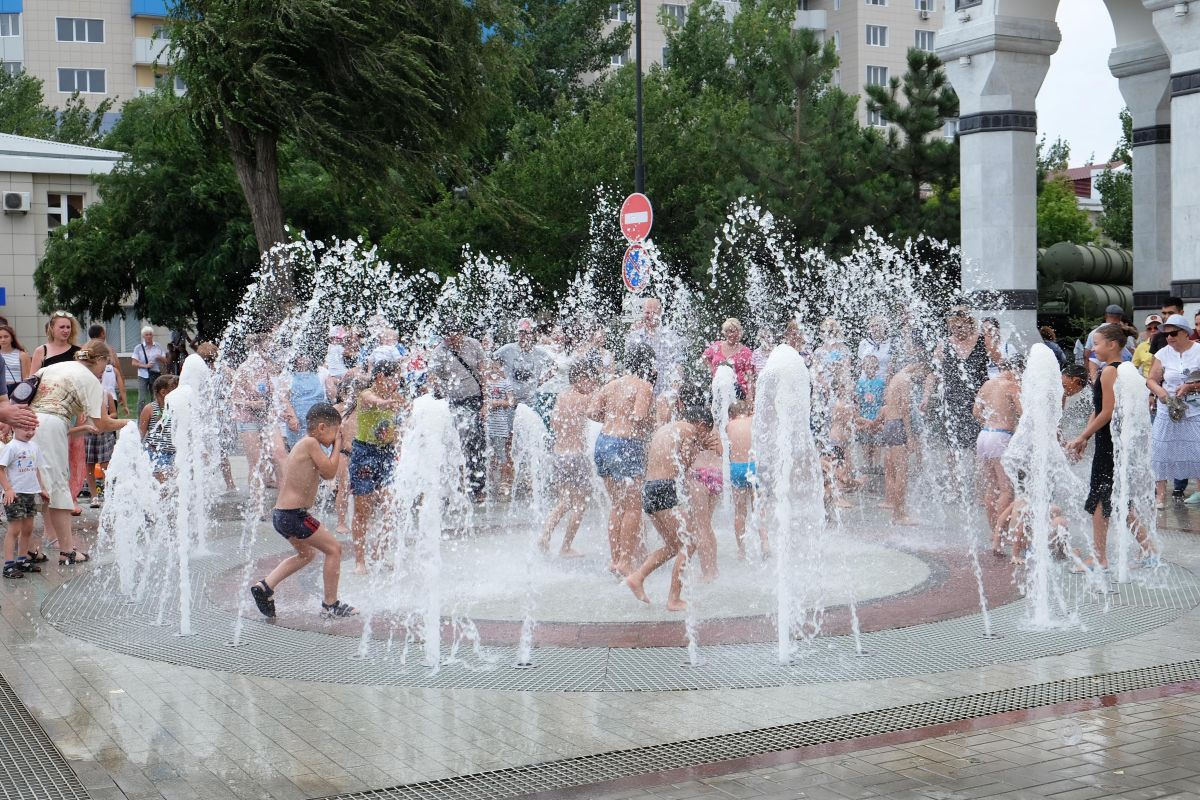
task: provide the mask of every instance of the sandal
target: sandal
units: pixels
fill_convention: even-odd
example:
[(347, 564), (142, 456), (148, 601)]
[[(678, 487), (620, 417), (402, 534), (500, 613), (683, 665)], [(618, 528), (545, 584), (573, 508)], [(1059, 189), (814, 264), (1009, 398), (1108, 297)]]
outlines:
[(322, 610), (321, 615), (325, 618), (343, 618), (352, 616), (358, 614), (355, 608), (346, 604), (339, 600), (335, 600), (333, 604), (327, 604), (322, 601)]
[(25, 573), (41, 573), (41, 569), (33, 563), (28, 560), (17, 560), (16, 565)]
[(89, 562), (91, 557), (86, 553), (80, 553), (73, 550), (68, 552), (59, 554), (58, 562), (60, 566), (74, 565)]
[(276, 616), (275, 605), (273, 599), (274, 592), (263, 579), (250, 587), (250, 592), (259, 611), (265, 616), (272, 619)]
[(3, 578), (8, 579), (20, 579), (24, 578), (24, 571), (16, 563), (4, 565), (2, 572)]
[(45, 553), (40, 551), (27, 551), (28, 561), (35, 564), (48, 562), (49, 558)]

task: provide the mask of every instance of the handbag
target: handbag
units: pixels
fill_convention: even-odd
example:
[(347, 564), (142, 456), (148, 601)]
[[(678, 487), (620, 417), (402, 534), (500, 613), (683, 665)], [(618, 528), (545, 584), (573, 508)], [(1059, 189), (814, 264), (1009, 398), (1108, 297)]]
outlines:
[(40, 377), (35, 374), (16, 384), (9, 396), (10, 403), (20, 405), (27, 405), (32, 402), (36, 395), (40, 385)]

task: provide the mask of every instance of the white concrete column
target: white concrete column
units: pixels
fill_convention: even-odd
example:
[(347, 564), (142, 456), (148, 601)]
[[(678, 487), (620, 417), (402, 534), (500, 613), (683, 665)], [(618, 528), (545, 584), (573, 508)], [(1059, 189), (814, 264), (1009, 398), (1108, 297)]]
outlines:
[(1062, 37), (1053, 17), (1055, 3), (1044, 4), (1050, 19), (999, 16), (990, 2), (959, 14), (949, 14), (938, 39), (938, 51), (960, 100), (961, 220), (963, 264), (963, 288), (980, 312), (997, 312), (1004, 328), (1024, 340), (1036, 340), (1037, 281), (1036, 272), (1036, 98)]
[(1172, 272), (1171, 251), (1171, 141), (1170, 78), (1169, 59), (1160, 42), (1155, 40), (1115, 48), (1109, 61), (1110, 70), (1119, 81), (1120, 90), (1132, 116), (1133, 126), (1133, 232), (1134, 269), (1134, 314), (1136, 323), (1148, 313), (1157, 312), (1168, 295)]
[(1170, 178), (1172, 187), (1171, 258), (1171, 294), (1181, 296), (1189, 307), (1189, 313), (1200, 307), (1200, 2), (1178, 2), (1174, 0), (1144, 0), (1144, 7), (1153, 12), (1154, 26), (1170, 58), (1171, 86), (1171, 123), (1172, 137)]

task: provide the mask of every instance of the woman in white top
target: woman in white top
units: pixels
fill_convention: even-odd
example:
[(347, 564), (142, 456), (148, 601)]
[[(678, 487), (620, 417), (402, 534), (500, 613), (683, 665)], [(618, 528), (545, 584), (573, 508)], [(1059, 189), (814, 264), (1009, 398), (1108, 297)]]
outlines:
[(1153, 427), (1151, 450), (1151, 462), (1157, 484), (1158, 503), (1161, 508), (1165, 492), (1165, 481), (1172, 479), (1188, 479), (1200, 477), (1200, 344), (1189, 339), (1193, 327), (1183, 315), (1172, 315), (1160, 327), (1167, 338), (1167, 345), (1155, 354), (1147, 385), (1159, 401)]
[(21, 346), (17, 338), (15, 331), (10, 325), (0, 325), (0, 356), (3, 360), (3, 379), (9, 395), (17, 384), (29, 377), (31, 373), (31, 358)]
[[(38, 427), (34, 439), (43, 454), (41, 477), (50, 499), (44, 510), (44, 522), (47, 539), (58, 541), (60, 566), (88, 561), (88, 554), (77, 552), (72, 529), (73, 496), (70, 487), (68, 452), (68, 438), (74, 433), (120, 430), (127, 422), (111, 417), (99, 379), (111, 360), (110, 350), (102, 340), (92, 340), (77, 352), (75, 360), (54, 364), (39, 370), (40, 384), (31, 405), (38, 418)], [(88, 423), (74, 426), (75, 419), (82, 414)]]

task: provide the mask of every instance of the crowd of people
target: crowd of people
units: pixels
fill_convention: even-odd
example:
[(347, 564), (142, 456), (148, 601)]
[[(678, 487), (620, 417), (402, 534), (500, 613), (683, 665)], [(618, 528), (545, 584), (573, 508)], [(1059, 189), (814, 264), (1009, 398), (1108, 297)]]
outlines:
[[(703, 581), (718, 575), (713, 513), (729, 479), (737, 557), (771, 554), (771, 526), (761, 520), (752, 546), (746, 541), (762, 486), (751, 445), (757, 380), (778, 343), (792, 347), (810, 367), (813, 397), (811, 421), (830, 509), (850, 507), (853, 493), (879, 489), (878, 504), (896, 525), (910, 525), (908, 477), (922, 453), (945, 453), (945, 493), (980, 503), (997, 553), (1021, 561), (1027, 514), (1002, 460), (1021, 416), (1022, 353), (994, 318), (978, 320), (964, 307), (953, 307), (932, 331), (898, 314), (870, 319), (847, 337), (836, 318), (822, 320), (810, 344), (798, 321), (758, 330), (753, 350), (738, 319), (725, 319), (716, 338), (698, 345), (664, 322), (662, 302), (650, 297), (622, 342), (603, 324), (521, 318), (510, 342), (495, 342), (460, 319), (446, 318), (426, 341), (406, 341), (382, 319), (364, 328), (333, 324), (319, 342), (299, 342), (281, 359), (265, 334), (248, 337), (240, 364), (219, 365), (215, 345), (191, 343), (228, 392), (226, 453), (239, 449), (277, 497), (272, 523), (296, 553), (250, 589), (260, 610), (271, 617), (277, 584), (322, 554), (325, 560), (322, 613), (341, 618), (355, 612), (337, 596), (343, 540), (348, 538), (356, 572), (365, 574), (378, 554), (373, 527), (390, 487), (415, 398), (425, 393), (448, 401), (463, 449), (463, 488), (474, 501), (505, 500), (524, 491), (513, 471), (513, 434), (517, 416), (535, 414), (546, 425), (554, 503), (542, 525), (540, 545), (547, 554), (561, 525), (558, 557), (577, 558), (576, 537), (596, 486), (602, 486), (607, 506), (608, 569), (646, 602), (645, 578), (674, 559), (667, 608), (683, 609), (682, 570), (694, 554)], [(72, 516), (85, 482), (97, 503), (95, 480), (111, 458), (116, 434), (130, 414), (123, 379), (99, 325), (81, 347), (78, 321), (57, 311), (46, 326), (47, 340), (29, 353), (0, 319), (0, 349), (6, 372), (0, 420), (12, 437), (0, 452), (0, 481), (10, 525), (5, 540), (4, 577), (17, 578), (39, 570), (44, 546), (56, 546), (62, 566), (86, 562), (90, 556), (73, 535)], [(1200, 483), (1187, 495), (1188, 480), (1200, 480), (1200, 345), (1178, 298), (1172, 298), (1138, 330), (1126, 324), (1117, 305), (1069, 356), (1046, 328), (1042, 338), (1060, 363), (1065, 396), (1090, 390), (1094, 410), (1083, 432), (1063, 446), (1074, 457), (1095, 441), (1086, 511), (1093, 517), (1093, 550), (1078, 562), (1081, 569), (1107, 567), (1105, 537), (1112, 510), (1115, 365), (1131, 360), (1146, 380), (1147, 413), (1153, 416), (1152, 462), (1161, 509), (1169, 491), (1179, 502), (1200, 503)], [(168, 401), (187, 339), (162, 349), (148, 327), (131, 357), (138, 379), (137, 423), (153, 472), (164, 483), (171, 480), (174, 452)], [(735, 392), (723, 437), (716, 429), (709, 385), (721, 367), (730, 369)], [(309, 513), (323, 480), (335, 486), (336, 523), (329, 529)], [(1148, 564), (1156, 555), (1138, 520), (1132, 520)], [(221, 459), (227, 487), (235, 488), (227, 458)], [(31, 520), (40, 511), (45, 527), (36, 535)], [(649, 546), (647, 520), (662, 543)]]

